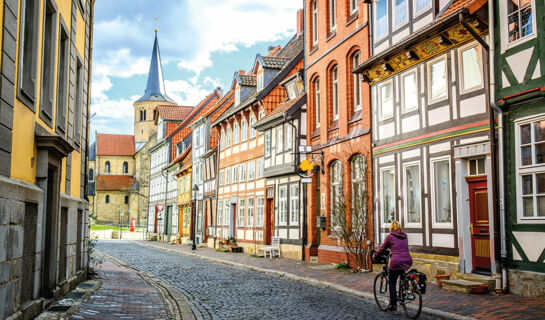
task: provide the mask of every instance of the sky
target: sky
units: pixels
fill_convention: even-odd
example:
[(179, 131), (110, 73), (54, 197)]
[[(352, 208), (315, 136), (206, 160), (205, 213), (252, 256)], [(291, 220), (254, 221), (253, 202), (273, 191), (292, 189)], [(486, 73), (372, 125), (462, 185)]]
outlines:
[(159, 45), (167, 94), (180, 105), (195, 105), (219, 85), (226, 93), (236, 70), (249, 70), (253, 65), (256, 53), (266, 54), (269, 46), (285, 44), (295, 34), (297, 10), (303, 7), (303, 0), (100, 0), (96, 0), (94, 27), (91, 96), (91, 141), (95, 140), (95, 132), (108, 133), (133, 134), (133, 102), (144, 94), (154, 38), (154, 29), (158, 30)]

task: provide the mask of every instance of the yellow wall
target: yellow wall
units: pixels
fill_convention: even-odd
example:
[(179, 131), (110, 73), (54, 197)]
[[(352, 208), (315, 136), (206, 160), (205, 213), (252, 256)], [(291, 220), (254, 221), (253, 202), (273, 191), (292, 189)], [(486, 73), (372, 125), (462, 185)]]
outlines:
[(105, 164), (108, 160), (110, 163), (110, 173), (108, 174), (115, 175), (125, 175), (123, 172), (123, 162), (128, 162), (129, 166), (127, 175), (135, 175), (135, 162), (133, 156), (97, 156), (96, 165), (97, 169), (95, 170), (95, 174), (107, 174), (105, 171)]
[[(149, 137), (157, 132), (157, 127), (154, 123), (153, 118), (153, 113), (155, 109), (158, 105), (174, 105), (173, 103), (161, 101), (162, 102), (154, 101), (145, 101), (143, 102), (135, 102), (133, 106), (134, 106), (134, 128), (135, 142), (147, 142), (149, 139)], [(140, 110), (146, 110), (146, 121), (140, 122)]]

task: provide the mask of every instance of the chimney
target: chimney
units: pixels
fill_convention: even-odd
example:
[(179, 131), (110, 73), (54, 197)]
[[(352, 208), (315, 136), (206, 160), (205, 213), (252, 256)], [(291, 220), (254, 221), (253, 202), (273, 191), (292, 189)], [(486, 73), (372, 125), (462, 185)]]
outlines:
[(304, 18), (303, 9), (301, 9), (297, 11), (297, 37), (302, 36), (302, 35), (304, 31)]
[(243, 70), (239, 70), (238, 74), (239, 72), (239, 75), (244, 75), (245, 73), (245, 71)]
[(276, 46), (269, 46), (268, 49), (269, 54), (270, 52), (276, 49)]
[(216, 89), (216, 91), (220, 96), (220, 98), (223, 97), (223, 91), (222, 87), (218, 86)]

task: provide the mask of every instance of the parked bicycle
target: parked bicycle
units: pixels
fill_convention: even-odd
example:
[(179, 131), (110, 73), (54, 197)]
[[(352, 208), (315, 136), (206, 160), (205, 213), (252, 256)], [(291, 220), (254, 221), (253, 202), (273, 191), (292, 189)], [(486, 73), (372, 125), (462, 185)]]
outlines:
[[(398, 298), (398, 302), (402, 305), (407, 316), (412, 319), (418, 318), (422, 309), (422, 294), (425, 294), (426, 288), (426, 275), (412, 268), (409, 272), (402, 272), (399, 283), (399, 289), (397, 290)], [(388, 264), (390, 257), (390, 252), (386, 252), (372, 260), (374, 264), (384, 264), (383, 271), (376, 276), (374, 283), (374, 294), (375, 300), (378, 306), (382, 311), (386, 311), (390, 306), (389, 281), (389, 273)]]

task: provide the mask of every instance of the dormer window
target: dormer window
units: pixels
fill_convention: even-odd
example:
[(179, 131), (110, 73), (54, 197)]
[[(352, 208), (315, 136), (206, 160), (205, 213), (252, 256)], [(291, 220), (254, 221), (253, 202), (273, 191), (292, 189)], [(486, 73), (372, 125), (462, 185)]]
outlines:
[(297, 87), (295, 83), (296, 82), (289, 82), (291, 83), (287, 84), (286, 89), (289, 100), (291, 100), (297, 97)]
[(257, 91), (259, 91), (263, 89), (264, 87), (264, 71), (257, 76)]
[(235, 94), (235, 105), (239, 105), (240, 103), (240, 89), (236, 89)]

